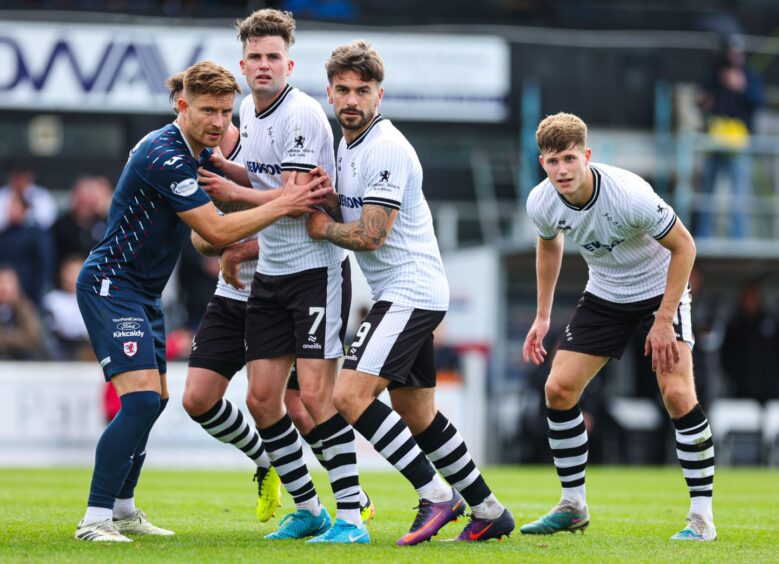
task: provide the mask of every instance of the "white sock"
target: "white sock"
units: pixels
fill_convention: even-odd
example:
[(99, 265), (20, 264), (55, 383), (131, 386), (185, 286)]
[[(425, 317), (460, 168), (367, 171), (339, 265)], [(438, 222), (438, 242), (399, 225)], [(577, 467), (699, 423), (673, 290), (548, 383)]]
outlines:
[(690, 513), (697, 513), (713, 524), (712, 497), (705, 496), (690, 497)]
[(267, 450), (263, 450), (262, 454), (255, 461), (256, 465), (266, 470), (269, 470), (272, 464), (267, 452)]
[(348, 522), (358, 527), (362, 527), (362, 521), (359, 509), (350, 509), (346, 510), (338, 509), (336, 512), (336, 519), (340, 519)]
[(490, 496), (480, 503), (471, 507), (473, 515), (477, 518), (487, 520), (493, 520), (497, 519), (501, 516), (505, 509), (493, 494), (490, 494)]
[(435, 474), (434, 478), (427, 484), (421, 487), (416, 490), (420, 499), (426, 499), (434, 503), (442, 502), (452, 499), (453, 493), (452, 488), (446, 484), (438, 474)]
[(299, 510), (306, 510), (310, 512), (313, 516), (319, 516), (322, 510), (322, 506), (317, 495), (301, 503), (296, 503), (296, 508)]
[(586, 505), (586, 496), (585, 485), (569, 488), (562, 488), (562, 492), (561, 501), (567, 501), (579, 509), (583, 509)]
[(123, 499), (116, 498), (114, 503), (113, 512), (113, 519), (122, 519), (128, 517), (134, 513), (136, 509), (134, 502), (134, 497), (131, 498)]
[(105, 521), (112, 521), (112, 509), (99, 507), (93, 507), (89, 506), (81, 523), (85, 525)]
[(359, 502), (361, 506), (362, 507), (366, 505), (368, 501), (368, 497), (362, 489), (360, 489), (360, 500)]

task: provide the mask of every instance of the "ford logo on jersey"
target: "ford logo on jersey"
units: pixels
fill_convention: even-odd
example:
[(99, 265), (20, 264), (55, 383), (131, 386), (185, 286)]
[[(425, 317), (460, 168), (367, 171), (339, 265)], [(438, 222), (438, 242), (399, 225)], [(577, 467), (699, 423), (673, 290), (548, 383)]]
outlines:
[(140, 329), (140, 323), (134, 322), (121, 322), (116, 325), (116, 328), (120, 331), (129, 331), (136, 330)]

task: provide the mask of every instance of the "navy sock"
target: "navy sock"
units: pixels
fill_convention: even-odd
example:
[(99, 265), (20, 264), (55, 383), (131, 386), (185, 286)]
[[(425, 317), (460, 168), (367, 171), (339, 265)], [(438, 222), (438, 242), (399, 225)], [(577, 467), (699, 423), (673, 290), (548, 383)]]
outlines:
[(160, 395), (152, 390), (127, 393), (120, 398), (122, 406), (114, 420), (106, 427), (96, 447), (95, 463), (88, 502), (88, 506), (112, 509), (115, 501), (133, 465), (131, 457), (156, 418), (160, 408)]
[(137, 485), (140, 473), (144, 463), (146, 455), (146, 446), (152, 427), (164, 410), (168, 402), (168, 398), (160, 399), (160, 406), (156, 417), (143, 436), (138, 444), (132, 458), (132, 467), (117, 497), (120, 499), (128, 499), (134, 497), (134, 490)]

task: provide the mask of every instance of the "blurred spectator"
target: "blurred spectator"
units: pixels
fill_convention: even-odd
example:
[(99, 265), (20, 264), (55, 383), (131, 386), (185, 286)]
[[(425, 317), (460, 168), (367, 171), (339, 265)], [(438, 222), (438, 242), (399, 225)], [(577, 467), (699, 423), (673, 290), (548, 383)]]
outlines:
[(47, 329), (51, 332), (53, 339), (51, 344), (52, 356), (59, 360), (94, 360), (94, 355), (91, 348), (86, 327), (79, 310), (76, 298), (76, 281), (84, 261), (83, 257), (76, 255), (70, 255), (63, 260), (60, 267), (58, 289), (52, 290), (43, 297), (43, 315)]
[(9, 263), (17, 273), (23, 292), (39, 308), (44, 291), (50, 283), (54, 260), (49, 233), (41, 228), (30, 218), (31, 212), (30, 205), (25, 196), (13, 191), (8, 203), (8, 224), (0, 233), (0, 263)]
[(12, 200), (14, 195), (22, 198), (30, 208), (30, 214), (29, 219), (43, 229), (49, 229), (57, 217), (57, 204), (48, 190), (34, 183), (35, 179), (33, 171), (29, 167), (19, 164), (14, 164), (8, 168), (7, 184), (0, 189), (0, 231), (5, 229), (9, 225)]
[(56, 251), (56, 270), (60, 269), (63, 259), (71, 255), (87, 256), (91, 250), (101, 239), (105, 229), (108, 212), (108, 208), (113, 192), (113, 188), (106, 178), (88, 176), (77, 179), (72, 189), (70, 210), (58, 218), (51, 230), (54, 240)]
[[(726, 41), (710, 78), (704, 85), (700, 97), (699, 103), (707, 118), (707, 130), (710, 137), (719, 147), (705, 159), (702, 182), (702, 193), (708, 197), (714, 193), (717, 177), (720, 171), (727, 171), (730, 176), (730, 188), (732, 196), (729, 202), (731, 225), (730, 237), (741, 239), (746, 237), (748, 231), (746, 209), (748, 199), (743, 198), (752, 193), (751, 160), (745, 150), (749, 145), (754, 113), (764, 102), (763, 83), (759, 76), (746, 66), (742, 39), (738, 36), (732, 36)], [(708, 210), (698, 213), (696, 235), (706, 237), (715, 236), (714, 215)]]
[(18, 276), (10, 265), (0, 265), (0, 359), (7, 360), (31, 360), (43, 358), (44, 354), (41, 325), (36, 308), (30, 301), (21, 294)]
[(759, 280), (752, 279), (747, 281), (741, 288), (737, 310), (727, 324), (721, 350), (721, 363), (730, 387), (730, 392), (734, 397), (756, 399), (760, 401), (779, 398), (779, 327), (776, 317), (765, 309)]

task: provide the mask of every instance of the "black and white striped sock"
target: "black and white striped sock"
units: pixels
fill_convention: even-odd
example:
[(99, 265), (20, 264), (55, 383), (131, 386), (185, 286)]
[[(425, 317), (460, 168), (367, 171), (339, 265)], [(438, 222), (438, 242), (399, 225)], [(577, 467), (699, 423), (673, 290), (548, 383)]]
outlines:
[(300, 435), (310, 447), (314, 455), (323, 468), (327, 469), (322, 449), (322, 441), (316, 427), (314, 427), (307, 435)]
[(285, 414), (280, 420), (268, 427), (258, 429), (264, 443), (270, 459), (286, 489), (293, 498), (298, 509), (306, 509), (315, 515), (319, 514), (321, 507), (316, 491), (303, 458), (303, 449), (300, 437), (289, 416)]
[(270, 468), (270, 460), (259, 434), (255, 428), (243, 415), (240, 409), (227, 399), (221, 399), (204, 414), (190, 417), (195, 421), (200, 424), (203, 429), (223, 443), (231, 444), (240, 450), (258, 466), (266, 469)]
[(562, 498), (581, 508), (586, 504), (585, 479), (585, 469), (588, 457), (588, 439), (583, 417), (579, 404), (568, 410), (557, 410), (547, 407), (547, 418), (549, 429), (549, 443), (552, 451), (554, 462), (562, 487)]
[(415, 441), (406, 425), (395, 411), (379, 400), (374, 400), (353, 425), (354, 429), (361, 433), (387, 461), (391, 464), (413, 485), (420, 497), (435, 502), (440, 502), (451, 498), (451, 490), (438, 475), (430, 462)]
[(451, 422), (439, 411), (429, 427), (414, 437), (418, 445), (448, 482), (461, 493), (476, 517), (483, 519), (494, 519), (499, 517), (504, 508), (495, 498), (472, 459), (463, 438)]
[(322, 450), (328, 475), (333, 491), (337, 506), (336, 518), (344, 520), (358, 526), (361, 526), (360, 505), (360, 489), (357, 464), (355, 436), (353, 429), (340, 414), (336, 414), (330, 419), (316, 426), (322, 441)]
[(677, 454), (688, 487), (691, 500), (691, 513), (698, 513), (712, 521), (712, 505), (713, 485), (715, 470), (715, 457), (711, 431), (707, 418), (700, 405), (697, 405), (687, 414), (678, 419), (672, 419), (675, 429)]

